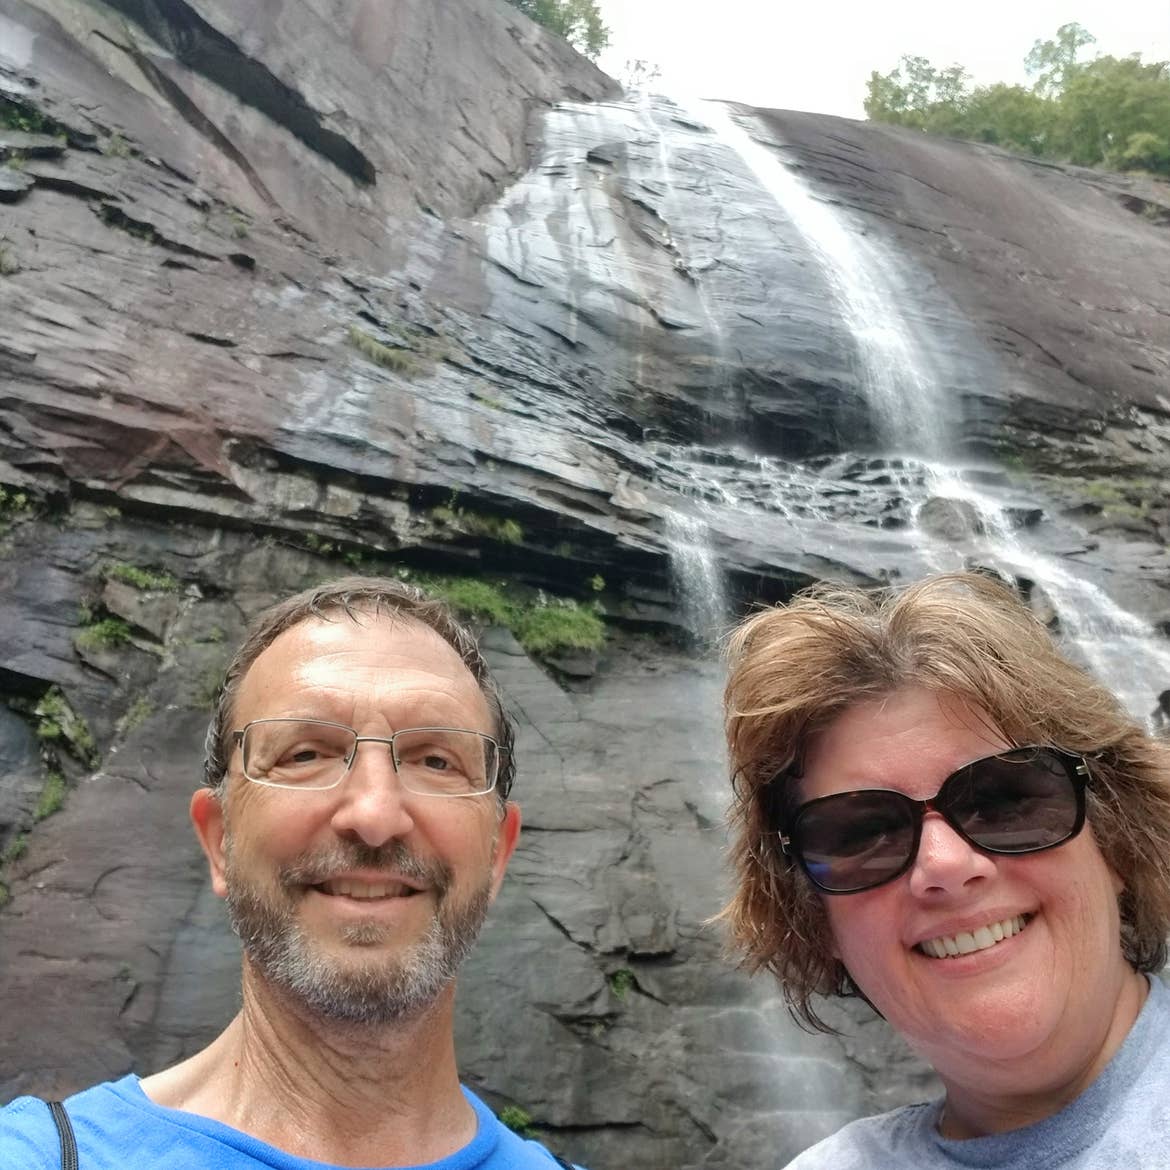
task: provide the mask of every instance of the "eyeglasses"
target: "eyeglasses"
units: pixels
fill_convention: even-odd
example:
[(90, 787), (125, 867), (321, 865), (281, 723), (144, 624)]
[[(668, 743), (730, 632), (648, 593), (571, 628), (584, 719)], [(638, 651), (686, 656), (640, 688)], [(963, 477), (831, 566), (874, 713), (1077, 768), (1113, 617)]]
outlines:
[(1085, 787), (1090, 774), (1083, 758), (1050, 748), (1023, 747), (970, 762), (947, 777), (932, 800), (915, 800), (896, 790), (860, 789), (817, 798), (800, 806), (779, 836), (783, 852), (794, 856), (815, 886), (829, 895), (855, 893), (891, 882), (909, 869), (917, 855), (925, 812), (936, 811), (966, 842), (987, 853), (1009, 855), (1046, 851), (1071, 839), (1081, 831), (1085, 818)]
[(326, 790), (337, 786), (352, 767), (360, 743), (386, 744), (396, 773), (406, 791), (429, 796), (464, 797), (484, 795), (494, 790), (499, 770), (500, 748), (495, 738), (473, 730), (433, 727), (403, 729), (388, 737), (359, 736), (353, 728), (328, 721), (277, 718), (255, 720), (231, 734), (241, 749), (243, 773), (250, 782), (285, 789)]

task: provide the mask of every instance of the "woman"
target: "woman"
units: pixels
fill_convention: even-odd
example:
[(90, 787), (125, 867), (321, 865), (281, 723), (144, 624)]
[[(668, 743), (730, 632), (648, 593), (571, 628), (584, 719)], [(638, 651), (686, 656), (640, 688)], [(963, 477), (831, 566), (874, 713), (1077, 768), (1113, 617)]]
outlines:
[(796, 1015), (822, 1029), (813, 996), (860, 994), (935, 1068), (945, 1087), (945, 1098), (854, 1123), (795, 1159), (800, 1170), (890, 1167), (1170, 1167), (1170, 989), (1145, 974), (1163, 966), (1170, 923), (1170, 758), (1165, 747), (1132, 721), (1106, 690), (1059, 655), (1046, 631), (1006, 587), (981, 575), (935, 577), (897, 594), (821, 587), (747, 620), (731, 639), (726, 725), (735, 783), (733, 856), (738, 886), (725, 914), (749, 967), (775, 973)]

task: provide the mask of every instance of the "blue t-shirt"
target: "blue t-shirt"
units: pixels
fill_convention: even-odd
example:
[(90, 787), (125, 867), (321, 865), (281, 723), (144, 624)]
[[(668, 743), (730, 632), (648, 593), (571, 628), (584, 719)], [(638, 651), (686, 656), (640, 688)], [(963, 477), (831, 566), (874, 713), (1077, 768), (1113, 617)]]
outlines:
[[(145, 1095), (135, 1074), (96, 1086), (70, 1098), (65, 1104), (75, 1131), (81, 1170), (135, 1170), (158, 1167), (175, 1170), (328, 1170), (328, 1164), (295, 1157), (212, 1119), (156, 1105)], [(557, 1162), (538, 1142), (524, 1140), (501, 1124), (488, 1107), (465, 1088), (463, 1092), (477, 1115), (477, 1133), (470, 1143), (447, 1158), (421, 1166), (396, 1170), (554, 1170)], [(60, 1165), (59, 1138), (49, 1110), (42, 1100), (21, 1096), (0, 1111), (0, 1167), (4, 1170), (56, 1170)]]

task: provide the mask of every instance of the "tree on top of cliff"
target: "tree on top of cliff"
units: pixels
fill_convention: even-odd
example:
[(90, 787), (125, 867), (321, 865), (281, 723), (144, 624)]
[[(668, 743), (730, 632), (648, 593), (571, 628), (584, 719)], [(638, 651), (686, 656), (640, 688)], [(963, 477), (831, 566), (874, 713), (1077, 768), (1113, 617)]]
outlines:
[(904, 56), (897, 67), (887, 74), (871, 73), (864, 111), (873, 120), (990, 143), (1041, 157), (1064, 159), (1078, 164), (1170, 174), (1170, 62), (1142, 62), (1139, 53), (1124, 57), (1102, 56), (1083, 62), (1080, 52), (1096, 39), (1078, 23), (1063, 24), (1051, 40), (1036, 40), (1024, 64), (1034, 81), (1031, 87), (1000, 83), (972, 88), (969, 74), (958, 64), (940, 70), (922, 56)]
[(1081, 49), (1096, 42), (1096, 38), (1076, 22), (1062, 24), (1051, 41), (1036, 40), (1025, 59), (1025, 68), (1029, 76), (1035, 77), (1034, 92), (1045, 97), (1059, 97), (1076, 69)]
[(538, 23), (552, 30), (591, 59), (595, 59), (609, 43), (609, 31), (603, 23), (595, 0), (507, 0), (514, 6)]

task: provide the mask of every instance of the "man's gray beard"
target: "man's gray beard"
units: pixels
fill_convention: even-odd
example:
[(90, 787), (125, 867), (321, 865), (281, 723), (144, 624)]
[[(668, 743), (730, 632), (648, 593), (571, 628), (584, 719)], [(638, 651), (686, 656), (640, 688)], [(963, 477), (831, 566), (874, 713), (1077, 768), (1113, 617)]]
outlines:
[[(269, 892), (242, 877), (235, 866), (231, 834), (225, 836), (227, 903), (231, 924), (253, 966), (268, 982), (287, 992), (320, 1018), (358, 1023), (390, 1023), (413, 1017), (428, 1008), (452, 979), (476, 942), (491, 902), (490, 878), (459, 904), (452, 902), (450, 869), (436, 862), (426, 863), (413, 856), (399, 840), (377, 850), (362, 846), (339, 847), (325, 854), (306, 854), (278, 872), (278, 889)], [(426, 883), (438, 902), (436, 914), (423, 938), (387, 954), (371, 955), (367, 964), (350, 967), (335, 963), (304, 932), (296, 916), (297, 898), (289, 893), (348, 869), (388, 869)], [(342, 942), (356, 949), (384, 944), (393, 931), (376, 922), (350, 924), (340, 932)]]

